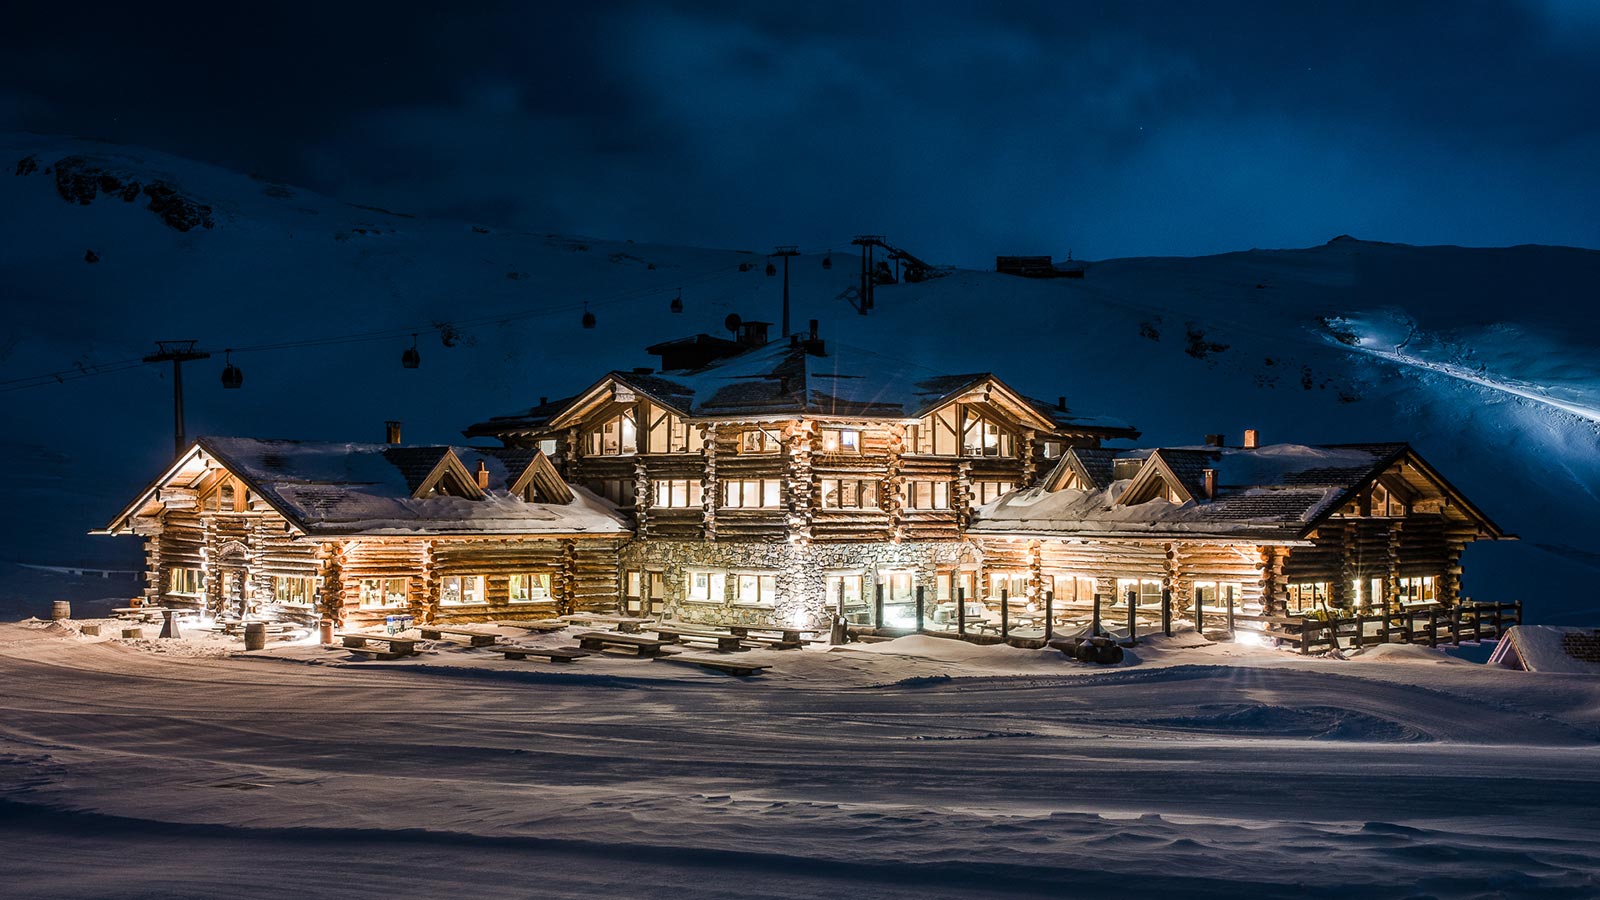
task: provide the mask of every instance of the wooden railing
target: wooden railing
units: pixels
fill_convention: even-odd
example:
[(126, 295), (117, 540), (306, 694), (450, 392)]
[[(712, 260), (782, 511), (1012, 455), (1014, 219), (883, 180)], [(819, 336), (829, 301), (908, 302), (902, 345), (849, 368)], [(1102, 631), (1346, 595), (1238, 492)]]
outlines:
[(1249, 630), (1305, 654), (1325, 650), (1360, 648), (1381, 643), (1425, 644), (1431, 647), (1496, 638), (1508, 628), (1522, 622), (1522, 603), (1480, 603), (1465, 600), (1453, 607), (1433, 605), (1394, 612), (1325, 618), (1235, 614), (1236, 621), (1256, 625)]

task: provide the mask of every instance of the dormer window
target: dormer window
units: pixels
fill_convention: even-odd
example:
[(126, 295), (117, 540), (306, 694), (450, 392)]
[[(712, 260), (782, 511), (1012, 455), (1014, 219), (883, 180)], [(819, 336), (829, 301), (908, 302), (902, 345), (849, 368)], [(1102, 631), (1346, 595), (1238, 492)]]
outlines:
[(821, 431), (821, 448), (823, 452), (840, 453), (860, 453), (860, 431), (852, 429), (840, 429), (828, 428)]

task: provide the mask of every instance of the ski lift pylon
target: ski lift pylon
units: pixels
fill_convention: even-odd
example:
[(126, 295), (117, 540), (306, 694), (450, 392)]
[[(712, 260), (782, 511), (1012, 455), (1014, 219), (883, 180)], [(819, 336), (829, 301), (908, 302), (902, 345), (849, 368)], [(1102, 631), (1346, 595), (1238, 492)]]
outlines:
[(584, 306), (584, 311), (582, 317), (582, 327), (585, 329), (594, 329), (596, 326), (596, 317), (588, 308), (586, 300)]

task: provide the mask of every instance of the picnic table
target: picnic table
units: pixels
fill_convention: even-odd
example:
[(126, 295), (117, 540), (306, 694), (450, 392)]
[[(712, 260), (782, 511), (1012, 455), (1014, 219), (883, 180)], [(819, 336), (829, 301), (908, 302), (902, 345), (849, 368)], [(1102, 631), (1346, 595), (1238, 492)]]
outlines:
[[(400, 637), (394, 635), (359, 632), (346, 632), (337, 635), (342, 644), (342, 648), (356, 654), (381, 659), (392, 659), (415, 654), (417, 639)], [(385, 643), (389, 650), (381, 651), (368, 646), (369, 642)]]
[[(500, 635), (496, 633), (484, 632), (466, 628), (437, 625), (425, 625), (418, 628), (421, 638), (428, 640), (451, 640), (460, 641), (464, 640), (472, 647), (480, 647), (491, 646), (499, 641)], [(451, 634), (455, 637), (445, 637)]]
[(734, 652), (747, 649), (744, 645), (746, 637), (730, 633), (658, 625), (653, 629), (664, 643), (675, 643), (685, 640), (708, 642), (715, 642), (720, 652)]
[[(806, 634), (819, 634), (820, 631), (813, 629), (737, 626), (727, 628), (732, 634), (769, 644), (778, 649), (798, 649), (806, 643), (815, 643), (818, 641), (802, 638)], [(775, 639), (762, 637), (762, 635), (775, 634), (780, 636)]]
[(605, 625), (614, 626), (619, 632), (631, 634), (640, 632), (640, 626), (653, 623), (655, 619), (604, 614), (570, 614), (559, 617), (560, 620), (573, 624), (594, 626)]
[(592, 655), (587, 651), (575, 648), (548, 648), (519, 645), (503, 647), (504, 658), (508, 660), (525, 660), (531, 656), (541, 657), (555, 663), (570, 663), (587, 656)]
[(652, 657), (660, 655), (662, 647), (668, 642), (662, 640), (646, 638), (641, 635), (612, 632), (585, 632), (577, 636), (580, 649), (597, 652), (602, 651), (609, 647), (619, 647), (632, 648), (640, 657)]
[(122, 607), (111, 609), (116, 618), (132, 621), (156, 621), (163, 618), (168, 609), (164, 607)]

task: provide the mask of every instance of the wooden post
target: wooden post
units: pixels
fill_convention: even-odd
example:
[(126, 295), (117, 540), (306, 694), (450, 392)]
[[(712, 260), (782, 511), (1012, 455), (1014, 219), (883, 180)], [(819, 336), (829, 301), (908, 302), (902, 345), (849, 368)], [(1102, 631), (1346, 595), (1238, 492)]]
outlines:
[(1459, 604), (1450, 607), (1451, 621), (1451, 634), (1452, 642), (1459, 647), (1461, 640), (1460, 628), (1461, 624), (1461, 612)]
[(883, 585), (879, 583), (875, 585), (874, 608), (874, 628), (879, 629), (884, 628), (883, 617), (884, 598), (883, 593)]
[(1355, 617), (1356, 630), (1355, 637), (1355, 648), (1359, 650), (1364, 648), (1364, 630), (1365, 618), (1358, 613)]
[(1522, 617), (1523, 601), (1519, 600), (1514, 601), (1515, 622), (1512, 624), (1521, 625), (1523, 620)]
[(1235, 604), (1237, 599), (1235, 595), (1234, 587), (1231, 584), (1227, 589), (1227, 629), (1230, 640), (1235, 634)]
[(957, 610), (958, 634), (964, 638), (966, 632), (965, 593), (964, 586), (956, 588)]
[(919, 585), (916, 589), (915, 595), (916, 605), (916, 630), (920, 635), (924, 630), (924, 597), (925, 587)]
[(1436, 608), (1430, 607), (1428, 611), (1428, 642), (1430, 647), (1437, 647), (1437, 612)]
[(1045, 592), (1045, 613), (1044, 640), (1048, 643), (1053, 637), (1053, 590)]
[[(1172, 634), (1171, 619), (1171, 605), (1172, 593), (1170, 589), (1163, 589), (1161, 595), (1161, 601), (1162, 607), (1161, 611), (1162, 621), (1162, 626), (1164, 635), (1170, 637)], [(1196, 592), (1195, 596), (1197, 600), (1199, 595)]]
[(1130, 589), (1127, 596), (1128, 608), (1128, 644), (1131, 645), (1137, 644), (1136, 633), (1136, 603), (1138, 592)]
[(1009, 636), (1009, 608), (1008, 589), (1002, 588), (1000, 592), (1001, 608), (1001, 635), (1003, 640), (1008, 640)]
[[(1204, 633), (1203, 628), (1203, 599), (1201, 594), (1197, 589), (1192, 593), (1193, 599), (1195, 623), (1195, 632), (1203, 637)], [(1167, 593), (1164, 592), (1163, 597), (1164, 605), (1167, 600)]]
[(1101, 632), (1101, 595), (1097, 591), (1093, 596), (1093, 605), (1091, 625), (1091, 636), (1099, 636)]

